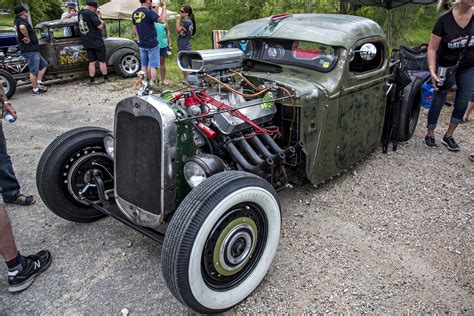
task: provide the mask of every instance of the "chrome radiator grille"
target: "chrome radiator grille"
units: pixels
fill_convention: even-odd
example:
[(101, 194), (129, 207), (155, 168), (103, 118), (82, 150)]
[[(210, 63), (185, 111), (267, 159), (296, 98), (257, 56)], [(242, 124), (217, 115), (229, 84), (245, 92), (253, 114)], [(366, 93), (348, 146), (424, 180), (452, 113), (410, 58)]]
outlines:
[(116, 121), (116, 143), (115, 151), (116, 155), (115, 159), (116, 169), (116, 194), (129, 203), (153, 214), (160, 214), (162, 202), (161, 200), (162, 166), (162, 157), (161, 153), (162, 141), (162, 128), (159, 123), (155, 118), (148, 116), (136, 116), (129, 112), (117, 112)]

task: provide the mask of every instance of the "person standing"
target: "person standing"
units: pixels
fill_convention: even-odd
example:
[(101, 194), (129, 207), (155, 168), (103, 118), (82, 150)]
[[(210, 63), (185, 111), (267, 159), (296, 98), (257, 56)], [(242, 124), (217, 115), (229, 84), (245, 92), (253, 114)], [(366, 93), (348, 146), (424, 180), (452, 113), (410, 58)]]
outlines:
[[(61, 20), (68, 19), (69, 19), (77, 21), (78, 17), (78, 13), (76, 9), (76, 3), (74, 2), (68, 2), (67, 5), (67, 11), (62, 14), (61, 16)], [(67, 37), (72, 37), (73, 33), (72, 32), (72, 28), (70, 27), (65, 27), (64, 30), (64, 36)]]
[(86, 7), (79, 12), (78, 16), (79, 24), (79, 28), (81, 35), (83, 45), (87, 53), (89, 61), (89, 84), (91, 85), (95, 84), (96, 62), (99, 62), (99, 68), (103, 76), (104, 82), (111, 82), (107, 72), (106, 55), (106, 49), (102, 34), (102, 31), (104, 27), (104, 23), (101, 19), (101, 14), (98, 10), (98, 4), (94, 1), (87, 1)]
[[(192, 50), (192, 46), (190, 40), (192, 35), (194, 35), (196, 31), (196, 22), (193, 13), (192, 8), (188, 5), (186, 5), (181, 8), (176, 20), (176, 30), (178, 34), (178, 51), (187, 50)], [(184, 80), (186, 83), (188, 76), (188, 72), (183, 72)]]
[[(166, 75), (166, 59), (168, 55), (172, 48), (172, 45), (171, 41), (169, 28), (168, 23), (168, 19), (166, 19), (165, 23), (161, 23), (157, 22), (155, 24), (159, 46), (160, 52), (160, 79), (163, 85), (168, 85), (165, 79)], [(158, 14), (158, 8), (164, 6), (161, 1), (159, 7), (154, 3), (152, 5), (152, 9)]]
[(28, 12), (25, 7), (19, 5), (14, 8), (14, 12), (16, 16), (14, 23), (16, 28), (18, 40), (18, 44), (23, 57), (27, 60), (30, 74), (30, 79), (33, 89), (33, 94), (41, 94), (47, 92), (47, 89), (41, 85), (48, 66), (48, 63), (41, 54), (38, 39), (32, 27), (28, 21)]
[[(469, 97), (474, 86), (474, 39), (473, 28), (474, 0), (456, 0), (453, 4), (453, 8), (437, 20), (432, 32), (428, 49), (428, 63), (432, 81), (436, 90), (434, 94), (432, 105), (428, 113), (427, 132), (425, 139), (425, 145), (430, 148), (437, 148), (434, 135), (434, 131), (442, 108), (445, 103), (449, 86), (442, 89), (437, 88), (442, 83), (437, 75), (439, 67), (453, 67), (457, 66), (455, 77), (455, 81), (457, 88), (454, 106), (449, 126), (442, 139), (442, 144), (446, 146), (451, 151), (459, 151), (459, 146), (453, 138), (454, 131), (462, 120), (468, 104)], [(445, 0), (439, 0), (438, 9), (443, 6)]]
[(4, 205), (0, 203), (0, 254), (4, 259), (6, 263), (8, 271), (8, 292), (19, 292), (28, 288), (34, 281), (37, 276), (49, 268), (52, 261), (52, 257), (50, 252), (46, 250), (42, 250), (36, 254), (25, 257), (21, 255), (17, 249), (10, 221)]
[(151, 78), (151, 85), (158, 85), (158, 79), (157, 70), (160, 66), (160, 56), (159, 45), (155, 26), (155, 22), (164, 23), (166, 22), (167, 15), (166, 10), (166, 2), (163, 0), (163, 12), (161, 16), (151, 9), (152, 1), (150, 0), (140, 0), (141, 6), (132, 13), (133, 33), (138, 36), (139, 40), (140, 53), (142, 70)]
[[(21, 193), (19, 183), (15, 175), (10, 156), (8, 155), (5, 137), (3, 132), (2, 121), (0, 119), (0, 185), (3, 201), (6, 203), (12, 203), (20, 205), (27, 206), (34, 204), (36, 201), (34, 196)], [(13, 116), (13, 120), (17, 120), (17, 116), (16, 112), (5, 94), (3, 87), (0, 86), (0, 102), (2, 102), (2, 117), (4, 117), (7, 113)]]

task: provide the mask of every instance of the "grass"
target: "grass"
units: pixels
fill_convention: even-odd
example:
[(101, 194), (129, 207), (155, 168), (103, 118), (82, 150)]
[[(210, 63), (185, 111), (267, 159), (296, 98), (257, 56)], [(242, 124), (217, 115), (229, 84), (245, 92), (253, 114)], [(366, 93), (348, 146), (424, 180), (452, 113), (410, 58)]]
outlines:
[(0, 26), (6, 26), (11, 27), (13, 25), (14, 17), (13, 15), (9, 14), (0, 14)]

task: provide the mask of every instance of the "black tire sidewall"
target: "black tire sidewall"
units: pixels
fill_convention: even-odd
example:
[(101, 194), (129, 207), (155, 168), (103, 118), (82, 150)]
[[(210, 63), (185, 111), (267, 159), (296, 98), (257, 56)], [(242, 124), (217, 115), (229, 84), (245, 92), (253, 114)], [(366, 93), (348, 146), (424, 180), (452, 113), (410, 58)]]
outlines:
[(399, 141), (408, 141), (412, 136), (415, 130), (417, 122), (416, 121), (413, 129), (411, 123), (414, 119), (418, 120), (421, 107), (421, 85), (423, 84), (423, 80), (417, 77), (412, 77), (413, 81), (410, 85), (405, 88), (399, 116), (399, 124), (398, 137)]
[(7, 72), (4, 70), (0, 69), (0, 77), (3, 77), (9, 83), (10, 87), (9, 91), (5, 91), (5, 94), (7, 98), (10, 98), (15, 94), (16, 90), (16, 81), (11, 74)]
[[(250, 173), (233, 171), (234, 172), (223, 172), (208, 179), (192, 191), (179, 206), (172, 219), (165, 236), (162, 251), (162, 263), (163, 275), (168, 286), (174, 296), (184, 304), (201, 313), (213, 313), (222, 312), (231, 308), (247, 297), (258, 285), (265, 275), (275, 253), (272, 253), (267, 267), (264, 262), (268, 262), (268, 256), (278, 244), (281, 226), (280, 205), (278, 197), (272, 186), (261, 178)], [(208, 288), (219, 303), (226, 304), (216, 295), (224, 295), (233, 290), (240, 295), (226, 306), (214, 307), (204, 306), (196, 296), (190, 283), (190, 278), (196, 280), (202, 278), (202, 273), (189, 273), (190, 269), (198, 270), (197, 262), (202, 259), (202, 250), (199, 242), (208, 233), (206, 229), (215, 225), (214, 217), (221, 217), (219, 208), (227, 202), (232, 203), (232, 199), (248, 189), (259, 200), (258, 194), (267, 192), (272, 201), (268, 204), (262, 203), (258, 205), (266, 212), (271, 208), (272, 218), (266, 215), (269, 227), (266, 244), (259, 261), (249, 275), (238, 285), (228, 291), (219, 292)], [(245, 201), (255, 202), (250, 196), (246, 195), (240, 203)], [(276, 207), (279, 215), (275, 215)], [(192, 284), (199, 284), (198, 280)], [(245, 286), (251, 283), (253, 286)], [(201, 252), (198, 256), (194, 254)]]
[(55, 214), (67, 220), (75, 222), (91, 222), (105, 216), (104, 214), (90, 206), (75, 202), (68, 196), (64, 189), (64, 184), (60, 183), (64, 165), (68, 159), (75, 153), (83, 149), (93, 147), (101, 147), (104, 152), (103, 143), (103, 138), (109, 131), (105, 129), (94, 127), (88, 127), (84, 128), (78, 128), (67, 132), (61, 135), (52, 142), (45, 150), (38, 164), (36, 178), (38, 191), (45, 205)]

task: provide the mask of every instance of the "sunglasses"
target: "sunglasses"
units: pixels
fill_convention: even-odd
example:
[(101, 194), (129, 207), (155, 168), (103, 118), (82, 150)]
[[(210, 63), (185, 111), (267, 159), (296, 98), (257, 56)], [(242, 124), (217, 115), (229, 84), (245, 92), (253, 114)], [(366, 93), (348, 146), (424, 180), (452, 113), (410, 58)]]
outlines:
[(156, 9), (158, 7), (156, 6), (152, 6), (152, 9)]
[(180, 13), (187, 13), (183, 10), (180, 10)]

